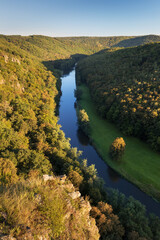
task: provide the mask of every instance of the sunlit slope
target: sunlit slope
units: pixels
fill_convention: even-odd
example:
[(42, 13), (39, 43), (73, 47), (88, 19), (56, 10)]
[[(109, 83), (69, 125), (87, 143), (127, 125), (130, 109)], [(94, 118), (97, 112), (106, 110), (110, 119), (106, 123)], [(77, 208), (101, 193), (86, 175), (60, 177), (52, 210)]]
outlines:
[(43, 59), (44, 60), (48, 60), (63, 59), (70, 56), (70, 55), (78, 53), (83, 54), (92, 54), (96, 52), (111, 46), (129, 37), (80, 37), (56, 38), (43, 36), (39, 36), (37, 35), (25, 37), (19, 36), (8, 36), (0, 35), (0, 41), (2, 40), (13, 44), (21, 49), (26, 50), (35, 56)]
[(16, 35), (14, 36), (10, 36), (0, 35), (0, 42), (5, 41), (7, 47), (8, 43), (12, 44), (17, 47), (31, 53), (33, 55), (45, 61), (49, 60), (62, 59), (69, 57), (71, 55), (79, 53), (80, 54), (92, 54), (101, 50), (107, 48), (114, 46), (125, 47), (131, 46), (135, 46), (135, 42), (141, 45), (150, 42), (155, 42), (159, 41), (159, 36), (155, 36), (131, 37), (126, 36), (110, 37), (64, 37), (58, 38), (37, 35), (29, 36), (25, 37)]

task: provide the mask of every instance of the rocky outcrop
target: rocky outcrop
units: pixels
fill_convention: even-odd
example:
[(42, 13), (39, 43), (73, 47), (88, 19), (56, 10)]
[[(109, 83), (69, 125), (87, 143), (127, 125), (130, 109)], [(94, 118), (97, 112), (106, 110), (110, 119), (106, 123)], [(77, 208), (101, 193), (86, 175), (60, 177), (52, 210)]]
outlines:
[(43, 179), (45, 182), (49, 180), (54, 180), (56, 178), (53, 176), (47, 175), (43, 175)]
[(62, 183), (64, 183), (66, 180), (67, 176), (65, 175), (61, 175), (57, 177), (55, 176), (49, 175), (45, 174), (47, 175), (43, 175), (43, 179), (45, 182), (49, 180), (51, 181), (54, 180), (52, 181), (56, 180)]
[(76, 192), (69, 193), (69, 195), (72, 199), (76, 199), (80, 197), (81, 195), (82, 194), (78, 191), (74, 191)]
[(8, 55), (3, 55), (5, 63), (8, 63), (9, 58)]
[(14, 57), (12, 57), (11, 61), (19, 64), (20, 66), (20, 60)]
[(4, 58), (5, 63), (8, 63), (10, 61), (16, 63), (18, 63), (20, 65), (21, 64), (19, 59), (18, 58), (9, 56), (5, 54), (2, 54), (2, 55)]
[[(94, 219), (90, 216), (91, 206), (89, 202), (82, 197), (80, 192), (76, 190), (72, 183), (67, 179), (66, 175), (59, 176), (43, 175), (43, 179), (29, 179), (25, 182), (25, 186), (27, 183), (27, 188), (31, 190), (33, 194), (32, 201), (33, 208), (27, 219), (23, 220), (23, 215), (17, 226), (20, 232), (18, 236), (16, 232), (13, 236), (2, 234), (0, 239), (5, 240), (48, 240), (56, 236), (55, 228), (58, 227), (58, 237), (55, 238), (58, 240), (68, 239), (81, 240), (99, 240), (99, 232)], [(4, 207), (4, 210), (0, 212), (0, 216), (3, 220), (6, 224), (8, 221), (9, 216), (7, 211)], [(0, 235), (1, 234), (5, 233), (0, 231)], [(12, 228), (11, 228), (9, 232), (12, 232)], [(37, 187), (33, 190), (35, 185)], [(27, 207), (25, 203), (24, 208)], [(30, 210), (26, 208), (26, 211)], [(25, 209), (22, 210), (25, 212)]]
[(66, 175), (64, 175), (56, 177), (47, 175), (43, 175), (44, 182), (49, 180), (55, 182), (53, 181), (58, 181), (60, 185), (59, 185), (67, 194), (65, 199), (66, 205), (66, 211), (64, 217), (65, 221), (65, 232), (63, 233), (65, 236), (64, 240), (65, 239), (84, 240), (95, 240), (99, 239), (99, 232), (94, 219), (90, 216), (91, 206), (89, 202), (82, 197), (80, 192), (75, 190), (75, 189), (72, 183), (68, 182)]

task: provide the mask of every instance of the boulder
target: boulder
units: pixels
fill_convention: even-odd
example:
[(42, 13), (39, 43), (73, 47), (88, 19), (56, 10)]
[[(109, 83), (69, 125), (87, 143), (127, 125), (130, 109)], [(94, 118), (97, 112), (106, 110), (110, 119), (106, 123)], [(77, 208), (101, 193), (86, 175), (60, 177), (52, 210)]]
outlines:
[(20, 66), (20, 60), (16, 58), (12, 57), (12, 60), (10, 61), (18, 63)]
[(4, 56), (5, 63), (9, 63), (8, 62), (9, 57), (6, 55), (4, 55)]
[(76, 192), (69, 193), (69, 195), (72, 199), (76, 199), (80, 197), (81, 195), (82, 194), (78, 191), (74, 191)]
[(56, 177), (52, 176), (45, 174), (47, 175), (43, 175), (43, 179), (45, 182), (49, 180), (54, 180), (55, 178)]

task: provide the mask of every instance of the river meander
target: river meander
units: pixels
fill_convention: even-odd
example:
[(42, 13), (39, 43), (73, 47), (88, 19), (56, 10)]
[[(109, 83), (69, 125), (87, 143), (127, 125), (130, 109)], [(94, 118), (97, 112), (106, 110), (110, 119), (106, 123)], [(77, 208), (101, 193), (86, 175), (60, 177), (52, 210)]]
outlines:
[(62, 127), (62, 129), (65, 133), (65, 135), (71, 139), (71, 146), (76, 147), (83, 152), (82, 157), (87, 159), (88, 165), (95, 164), (98, 174), (104, 181), (107, 187), (109, 187), (117, 189), (121, 192), (128, 196), (132, 196), (146, 206), (147, 211), (154, 213), (160, 217), (160, 203), (157, 202), (149, 196), (143, 192), (137, 187), (133, 184), (129, 182), (113, 170), (101, 159), (92, 145), (90, 145), (88, 137), (84, 135), (82, 131), (81, 131), (78, 126), (75, 105), (76, 99), (74, 96), (74, 90), (76, 89), (75, 76), (75, 70), (73, 69), (69, 74), (62, 77), (62, 88), (61, 86), (62, 94), (60, 103), (59, 114), (59, 119), (60, 117), (59, 123)]

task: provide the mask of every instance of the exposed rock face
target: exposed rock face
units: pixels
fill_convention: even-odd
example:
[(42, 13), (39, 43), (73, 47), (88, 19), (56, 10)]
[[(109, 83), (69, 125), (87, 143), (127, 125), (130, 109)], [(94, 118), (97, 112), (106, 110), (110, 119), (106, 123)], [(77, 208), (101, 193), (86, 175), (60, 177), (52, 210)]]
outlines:
[(5, 54), (2, 54), (2, 55), (4, 58), (5, 63), (8, 63), (9, 61), (9, 60), (13, 62), (18, 63), (20, 66), (20, 60), (19, 59), (15, 57), (11, 57)]
[(43, 175), (43, 179), (45, 182), (49, 180), (54, 180), (55, 178), (55, 177), (47, 175)]
[(66, 206), (66, 212), (64, 216), (65, 222), (65, 228), (64, 239), (85, 240), (98, 240), (100, 236), (99, 233), (95, 220), (90, 216), (91, 206), (89, 202), (84, 199), (79, 191), (75, 191), (75, 189), (72, 183), (67, 183), (67, 179), (66, 175), (56, 177), (45, 175), (43, 175), (43, 179), (45, 179), (45, 181), (50, 180), (54, 182), (55, 181), (59, 181), (59, 183), (62, 189), (68, 194), (69, 198), (64, 199), (67, 205)]
[(8, 55), (4, 55), (5, 64), (6, 63), (8, 63), (8, 59), (9, 59)]
[(70, 204), (70, 211), (67, 212), (65, 217), (67, 221), (66, 222), (66, 229), (68, 230), (69, 228), (73, 229), (70, 231), (66, 231), (66, 234), (67, 238), (65, 239), (71, 239), (80, 240), (78, 239), (85, 240), (95, 240), (99, 239), (99, 234), (98, 229), (95, 222), (95, 219), (91, 218), (90, 215), (91, 206), (89, 202), (83, 199), (85, 198), (82, 197), (75, 200), (74, 200), (79, 205), (78, 209), (74, 208), (71, 204), (71, 202), (68, 202), (68, 208)]
[(13, 56), (11, 61), (14, 62), (18, 63), (20, 66), (20, 60), (14, 57)]
[(48, 175), (43, 175), (43, 180), (46, 181), (50, 180), (50, 181), (58, 179), (56, 180), (58, 180), (62, 183), (64, 183), (65, 182), (67, 177), (65, 176), (67, 175), (62, 175), (57, 177)]
[(73, 199), (76, 199), (80, 197), (81, 195), (82, 194), (78, 191), (70, 193), (69, 192), (69, 196)]

